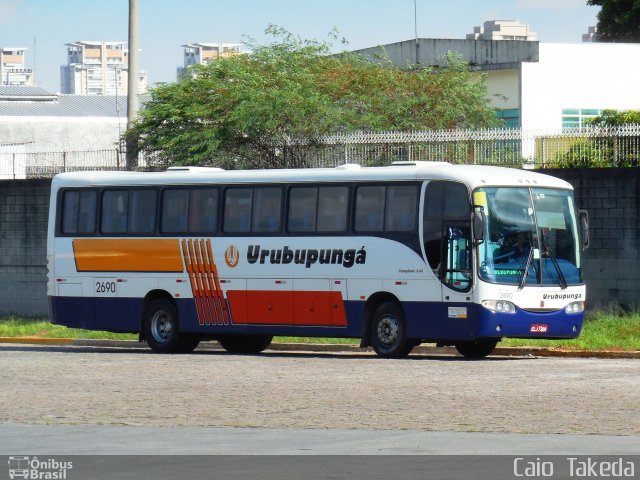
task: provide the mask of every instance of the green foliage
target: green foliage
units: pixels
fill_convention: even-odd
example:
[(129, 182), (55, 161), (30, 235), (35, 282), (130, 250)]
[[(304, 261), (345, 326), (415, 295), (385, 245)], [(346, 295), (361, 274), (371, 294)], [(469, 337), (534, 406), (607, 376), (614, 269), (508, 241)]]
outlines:
[(548, 166), (551, 168), (589, 168), (608, 167), (613, 166), (612, 160), (613, 158), (612, 149), (609, 143), (597, 143), (589, 139), (582, 139), (572, 145), (566, 153), (558, 153), (554, 162)]
[(636, 110), (619, 111), (617, 110), (604, 110), (602, 114), (592, 119), (587, 120), (587, 125), (604, 126), (615, 126), (635, 124), (640, 124), (640, 111)]
[(602, 7), (598, 15), (598, 20), (597, 27), (599, 40), (609, 42), (620, 42), (635, 43), (640, 42), (640, 0), (588, 0), (586, 5)]
[(399, 130), (490, 127), (499, 123), (486, 98), (485, 75), (473, 72), (456, 54), (447, 55), (447, 67), (439, 69), (401, 69), (388, 63), (381, 66), (352, 53), (329, 55), (331, 43), (300, 39), (278, 27), (270, 26), (267, 31), (275, 40), (269, 45), (250, 44), (252, 53), (224, 58), (192, 68), (188, 77), (179, 83), (160, 85), (150, 91), (151, 98), (140, 112), (139, 121), (127, 134), (139, 138), (139, 147), (162, 167), (172, 164), (221, 166), (225, 168), (285, 167), (304, 166), (307, 152), (319, 144), (323, 135), (360, 130)]
[[(549, 167), (566, 168), (605, 167), (635, 167), (640, 166), (640, 139), (636, 136), (612, 136), (608, 135), (600, 137), (591, 137), (579, 140), (570, 147), (567, 152), (557, 154), (554, 163)], [(640, 124), (640, 111), (628, 111), (604, 110), (601, 115), (587, 121), (588, 126), (607, 128), (608, 127), (620, 127), (625, 125)]]
[(602, 350), (611, 351), (640, 350), (640, 311), (624, 312), (621, 308), (613, 306), (607, 309), (589, 312), (586, 317), (581, 334), (577, 339), (556, 341), (552, 340), (523, 340), (509, 339), (502, 342), (500, 346), (533, 346), (594, 351)]

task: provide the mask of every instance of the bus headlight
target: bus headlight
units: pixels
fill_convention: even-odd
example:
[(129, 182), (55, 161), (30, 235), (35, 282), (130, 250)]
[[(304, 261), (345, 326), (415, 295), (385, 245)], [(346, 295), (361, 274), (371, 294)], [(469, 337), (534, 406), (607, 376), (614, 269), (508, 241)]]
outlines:
[(508, 301), (500, 300), (485, 300), (481, 302), (483, 307), (494, 312), (499, 313), (508, 313), (512, 314), (516, 312), (516, 308), (514, 304)]
[(582, 301), (578, 301), (570, 303), (565, 307), (565, 312), (568, 314), (573, 314), (580, 313), (584, 311), (584, 302)]

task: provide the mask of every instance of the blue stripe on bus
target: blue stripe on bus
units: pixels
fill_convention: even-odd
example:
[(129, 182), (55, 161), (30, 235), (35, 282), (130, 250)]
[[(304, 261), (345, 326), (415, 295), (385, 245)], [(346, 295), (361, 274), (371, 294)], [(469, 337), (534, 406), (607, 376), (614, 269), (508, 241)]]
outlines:
[[(454, 304), (438, 302), (402, 302), (409, 338), (456, 341), (492, 337), (575, 338), (580, 334), (584, 314), (567, 314), (562, 310), (545, 313), (529, 312), (519, 309), (516, 314), (494, 313), (477, 305), (468, 303)], [(75, 328), (121, 332), (139, 332), (143, 298), (103, 297), (94, 298), (82, 297), (49, 297), (50, 322)], [(360, 338), (363, 331), (362, 320), (365, 301), (345, 301), (347, 327), (254, 325), (199, 325), (194, 299), (175, 299), (179, 314), (182, 331), (202, 333), (263, 333), (272, 335), (346, 337)], [(449, 307), (467, 308), (466, 318), (449, 318)], [(545, 332), (532, 332), (532, 325), (544, 326)]]

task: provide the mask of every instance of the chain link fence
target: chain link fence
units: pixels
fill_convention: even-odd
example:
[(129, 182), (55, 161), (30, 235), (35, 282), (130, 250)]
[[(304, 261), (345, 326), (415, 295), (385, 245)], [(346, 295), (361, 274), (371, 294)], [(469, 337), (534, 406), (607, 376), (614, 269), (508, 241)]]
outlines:
[[(390, 132), (359, 132), (321, 137), (312, 143), (292, 139), (284, 145), (279, 145), (256, 154), (253, 158), (243, 160), (242, 165), (250, 167), (332, 167), (347, 163), (355, 163), (368, 166), (387, 165), (395, 161), (444, 161), (456, 164), (494, 165), (521, 168), (538, 168), (640, 166), (640, 125), (626, 125), (615, 127), (595, 127), (557, 131), (532, 131), (512, 129)], [(0, 178), (29, 178), (50, 177), (61, 172), (85, 170), (125, 170), (125, 151), (121, 148), (94, 150), (28, 151), (22, 146), (0, 145)], [(166, 161), (140, 154), (138, 161), (138, 170), (164, 170), (167, 165)]]

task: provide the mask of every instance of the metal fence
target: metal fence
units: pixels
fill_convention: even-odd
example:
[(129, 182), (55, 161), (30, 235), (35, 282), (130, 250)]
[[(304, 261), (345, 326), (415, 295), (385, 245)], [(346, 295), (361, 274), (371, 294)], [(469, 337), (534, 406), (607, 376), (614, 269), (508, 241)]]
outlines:
[[(529, 168), (640, 166), (640, 125), (626, 125), (617, 127), (600, 128), (566, 129), (559, 131), (532, 131), (513, 129), (389, 132), (360, 132), (322, 137), (311, 143), (300, 140), (292, 140), (283, 145), (274, 146), (270, 151), (258, 153), (251, 159), (245, 159), (243, 165), (268, 167), (317, 166), (335, 166), (346, 163), (355, 163), (365, 165), (385, 165), (395, 161), (446, 161), (452, 163), (494, 165)], [(123, 149), (39, 151), (13, 151), (5, 145), (0, 151), (0, 178), (26, 178), (49, 177), (57, 173), (81, 170), (125, 170), (125, 155)], [(161, 162), (141, 154), (138, 160), (138, 170), (166, 169), (166, 161)]]
[[(116, 148), (89, 150), (31, 151), (10, 151), (5, 147), (0, 153), (0, 179), (37, 178), (46, 178), (62, 172), (101, 170), (125, 170), (126, 164), (126, 154), (124, 150)], [(138, 168), (142, 170), (146, 169), (147, 161), (146, 156), (140, 155), (138, 161)]]

